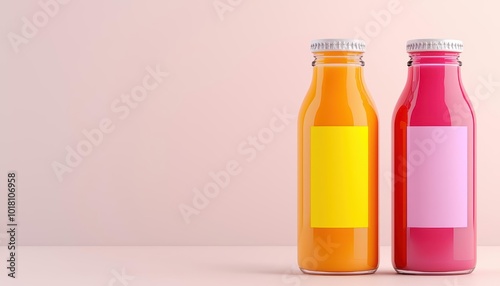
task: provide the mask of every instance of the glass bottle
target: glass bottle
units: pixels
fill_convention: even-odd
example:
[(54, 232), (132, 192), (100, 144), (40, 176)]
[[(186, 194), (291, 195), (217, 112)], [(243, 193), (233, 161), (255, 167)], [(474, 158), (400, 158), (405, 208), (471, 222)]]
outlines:
[(463, 48), (462, 41), (437, 39), (410, 40), (406, 45), (410, 57), (407, 82), (393, 114), (393, 265), (398, 273), (413, 274), (452, 274), (469, 273), (473, 271), (476, 261), (475, 125), (474, 113), (461, 81), (459, 56)]
[(360, 40), (337, 39), (314, 40), (311, 45), (311, 50), (314, 55), (313, 68), (313, 76), (310, 88), (303, 102), (298, 119), (298, 264), (303, 273), (318, 274), (363, 274), (375, 272), (378, 266), (378, 124), (376, 111), (364, 83), (362, 56), (366, 45)]

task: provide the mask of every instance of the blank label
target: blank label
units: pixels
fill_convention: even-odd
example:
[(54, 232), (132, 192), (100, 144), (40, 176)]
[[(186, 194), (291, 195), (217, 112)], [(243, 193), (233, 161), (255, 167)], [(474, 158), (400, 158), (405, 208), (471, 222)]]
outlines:
[(368, 126), (312, 126), (311, 131), (311, 228), (359, 228), (368, 227)]
[(467, 227), (467, 193), (468, 183), (467, 178), (468, 174), (467, 149), (467, 126), (412, 126), (407, 128), (407, 206), (408, 212), (407, 221), (408, 227), (429, 228), (450, 228)]

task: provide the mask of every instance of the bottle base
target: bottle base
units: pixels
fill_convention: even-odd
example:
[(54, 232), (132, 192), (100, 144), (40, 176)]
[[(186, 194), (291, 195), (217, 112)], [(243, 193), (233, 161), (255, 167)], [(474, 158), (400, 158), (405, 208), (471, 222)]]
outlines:
[(321, 271), (311, 270), (300, 268), (300, 269), (304, 274), (317, 275), (364, 275), (376, 273), (377, 269), (368, 270), (356, 271), (338, 271), (340, 272), (334, 271)]
[(454, 271), (417, 271), (411, 270), (395, 269), (398, 274), (415, 275), (462, 275), (469, 274), (473, 272), (474, 268), (471, 269)]

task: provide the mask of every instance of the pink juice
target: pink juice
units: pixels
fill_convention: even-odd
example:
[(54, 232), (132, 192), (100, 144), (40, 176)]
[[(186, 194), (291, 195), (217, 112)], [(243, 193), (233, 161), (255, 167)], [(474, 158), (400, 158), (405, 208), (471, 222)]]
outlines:
[(407, 43), (411, 59), (408, 65), (408, 76), (407, 83), (396, 107), (393, 118), (393, 246), (393, 266), (399, 273), (414, 274), (434, 274), (469, 273), (473, 271), (476, 261), (475, 125), (475, 118), (470, 102), (461, 83), (459, 54), (462, 48), (461, 42), (450, 40), (418, 40)]

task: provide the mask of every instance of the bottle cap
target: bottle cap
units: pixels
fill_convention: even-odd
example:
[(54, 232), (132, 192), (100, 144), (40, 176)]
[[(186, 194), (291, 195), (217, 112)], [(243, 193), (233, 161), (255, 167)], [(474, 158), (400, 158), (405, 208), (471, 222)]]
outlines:
[(431, 51), (440, 51), (459, 52), (463, 52), (463, 45), (462, 41), (450, 39), (414, 39), (416, 40), (411, 40), (407, 42), (406, 47), (407, 52)]
[(332, 51), (344, 51), (365, 52), (365, 43), (363, 40), (353, 39), (318, 39), (311, 42), (311, 52)]

